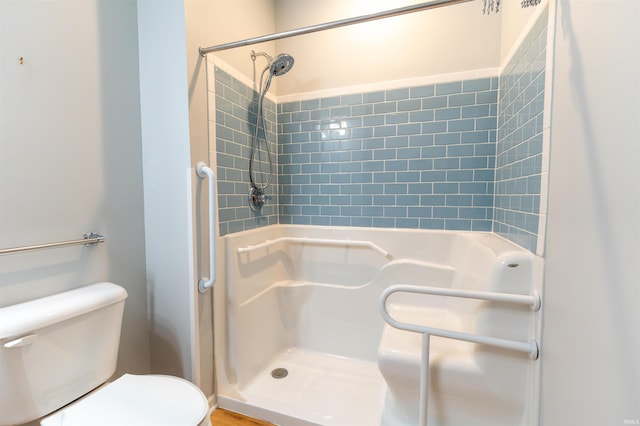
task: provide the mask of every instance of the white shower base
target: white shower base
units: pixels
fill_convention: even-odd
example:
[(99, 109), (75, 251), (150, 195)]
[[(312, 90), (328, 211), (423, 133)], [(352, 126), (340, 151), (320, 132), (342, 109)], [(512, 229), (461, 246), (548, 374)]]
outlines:
[[(243, 389), (242, 394), (252, 405), (255, 414), (265, 416), (264, 410), (274, 412), (291, 417), (284, 425), (298, 425), (317, 424), (331, 426), (368, 426), (380, 424), (381, 414), (385, 393), (385, 384), (376, 363), (334, 356), (303, 349), (290, 349), (278, 355)], [(277, 368), (286, 368), (289, 374), (284, 378), (274, 379), (270, 373)], [(221, 402), (221, 406), (232, 409), (233, 404), (226, 400)], [(243, 406), (242, 411), (247, 412), (248, 407)]]
[[(220, 407), (286, 426), (416, 426), (419, 377), (420, 334), (393, 331), (386, 326), (380, 313), (380, 293), (392, 284), (424, 285), (473, 290), (528, 294), (533, 288), (539, 291), (541, 260), (492, 233), (336, 228), (277, 225), (219, 238), (225, 257), (215, 289), (215, 304), (217, 398)], [(429, 426), (528, 426), (536, 424), (539, 364), (521, 353), (512, 353), (448, 339), (433, 338), (430, 361)], [(539, 334), (539, 315), (523, 309), (478, 301), (404, 294), (392, 300), (394, 317), (400, 319), (407, 315), (431, 326), (527, 342)], [(386, 381), (380, 371), (380, 360), (398, 370), (393, 382)], [(279, 367), (289, 370), (286, 378), (274, 379), (271, 372)]]

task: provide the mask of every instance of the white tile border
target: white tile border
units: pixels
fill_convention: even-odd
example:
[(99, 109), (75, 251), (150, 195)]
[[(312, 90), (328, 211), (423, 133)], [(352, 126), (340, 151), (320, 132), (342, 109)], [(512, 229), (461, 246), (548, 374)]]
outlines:
[(545, 6), (540, 8), (542, 13), (544, 10), (548, 10), (547, 28), (545, 82), (545, 92), (543, 116), (543, 144), (541, 164), (541, 176), (540, 195), (539, 216), (537, 245), (535, 253), (540, 256), (544, 256), (545, 252), (546, 238), (546, 228), (548, 208), (549, 177), (550, 169), (550, 148), (552, 136), (551, 126), (553, 89), (554, 55), (555, 38), (556, 4), (554, 0), (550, 0)]

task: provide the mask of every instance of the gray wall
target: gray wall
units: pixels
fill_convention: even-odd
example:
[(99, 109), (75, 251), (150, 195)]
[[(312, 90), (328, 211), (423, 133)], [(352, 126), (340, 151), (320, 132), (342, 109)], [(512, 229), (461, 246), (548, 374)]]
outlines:
[(149, 370), (149, 355), (143, 219), (143, 202), (136, 5), (134, 0), (113, 2), (84, 0), (50, 2), (0, 1), (0, 183), (0, 248), (81, 238), (83, 232), (96, 231), (106, 235), (106, 243), (92, 248), (82, 246), (0, 257), (0, 307), (100, 281), (112, 281), (125, 287), (129, 294), (126, 304), (118, 373), (126, 371), (144, 373)]

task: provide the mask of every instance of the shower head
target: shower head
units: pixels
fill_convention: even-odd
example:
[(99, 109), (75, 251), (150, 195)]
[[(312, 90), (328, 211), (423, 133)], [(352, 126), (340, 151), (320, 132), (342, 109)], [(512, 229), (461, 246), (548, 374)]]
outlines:
[(280, 76), (285, 74), (290, 71), (294, 64), (294, 59), (291, 55), (284, 53), (279, 55), (271, 62), (269, 71), (272, 76)]

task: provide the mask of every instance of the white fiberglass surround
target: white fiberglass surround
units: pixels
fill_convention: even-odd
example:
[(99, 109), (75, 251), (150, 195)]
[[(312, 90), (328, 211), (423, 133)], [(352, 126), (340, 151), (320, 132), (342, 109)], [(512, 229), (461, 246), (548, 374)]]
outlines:
[[(415, 396), (419, 391), (420, 335), (391, 328), (383, 320), (379, 310), (380, 293), (392, 284), (404, 284), (521, 294), (541, 290), (542, 259), (491, 233), (276, 225), (220, 237), (220, 247), (224, 247), (226, 274), (215, 286), (216, 316), (216, 363), (220, 406), (288, 425), (416, 425), (418, 410)], [(523, 426), (535, 423), (537, 414), (539, 363), (524, 354), (461, 341), (431, 337), (429, 425), (495, 425)], [(540, 312), (493, 302), (411, 294), (395, 294), (390, 300), (389, 311), (395, 318), (441, 328), (522, 341), (539, 340)], [(285, 368), (289, 374), (283, 378), (271, 377), (275, 368)], [(354, 242), (344, 246), (340, 241)]]

